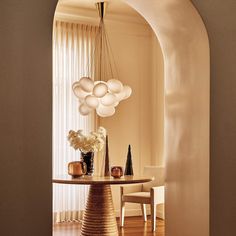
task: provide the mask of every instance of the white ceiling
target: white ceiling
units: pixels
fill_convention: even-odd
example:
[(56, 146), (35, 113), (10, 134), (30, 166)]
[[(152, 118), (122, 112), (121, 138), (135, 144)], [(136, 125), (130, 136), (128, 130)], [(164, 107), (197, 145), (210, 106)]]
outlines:
[[(107, 3), (108, 1), (107, 14), (107, 15), (114, 14), (124, 15), (129, 16), (140, 18), (142, 17), (132, 8), (121, 0), (106, 0)], [(71, 7), (80, 8), (86, 10), (92, 10), (96, 11), (95, 3), (100, 1), (98, 0), (60, 0), (59, 3), (62, 7)]]

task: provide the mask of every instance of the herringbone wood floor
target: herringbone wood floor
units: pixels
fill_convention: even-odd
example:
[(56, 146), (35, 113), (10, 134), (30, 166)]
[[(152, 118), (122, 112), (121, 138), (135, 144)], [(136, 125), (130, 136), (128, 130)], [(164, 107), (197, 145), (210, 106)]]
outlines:
[[(146, 223), (143, 222), (142, 217), (126, 217), (125, 220), (125, 227), (121, 229), (119, 229), (119, 235), (122, 236), (164, 236), (164, 221), (160, 219), (157, 219), (157, 229), (155, 233), (154, 234), (151, 230), (151, 222), (149, 217)], [(79, 223), (58, 223), (60, 224), (55, 224), (53, 227), (53, 236), (79, 236), (80, 234), (80, 230), (81, 224)]]

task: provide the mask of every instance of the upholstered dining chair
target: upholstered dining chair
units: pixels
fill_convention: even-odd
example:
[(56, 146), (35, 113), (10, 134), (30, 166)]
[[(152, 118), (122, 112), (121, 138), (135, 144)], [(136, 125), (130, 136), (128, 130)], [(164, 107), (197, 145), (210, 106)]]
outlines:
[(124, 225), (125, 206), (125, 202), (136, 203), (141, 204), (141, 207), (144, 221), (147, 222), (146, 209), (146, 204), (150, 204), (151, 208), (152, 231), (156, 231), (156, 208), (157, 204), (161, 204), (164, 203), (164, 184), (165, 180), (164, 173), (164, 166), (148, 166), (144, 168), (144, 176), (151, 176), (155, 178), (153, 181), (146, 183), (142, 184), (138, 184), (123, 186), (120, 187), (120, 194), (121, 194), (120, 198), (121, 202), (120, 217), (120, 226), (123, 227)]

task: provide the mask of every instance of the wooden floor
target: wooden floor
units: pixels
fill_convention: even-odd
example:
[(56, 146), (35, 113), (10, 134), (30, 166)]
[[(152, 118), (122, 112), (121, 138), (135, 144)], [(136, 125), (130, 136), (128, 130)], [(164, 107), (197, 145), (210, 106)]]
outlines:
[[(151, 222), (149, 218), (147, 222), (145, 223), (143, 222), (142, 217), (126, 217), (125, 220), (125, 227), (121, 229), (119, 229), (119, 235), (122, 236), (164, 236), (164, 221), (160, 219), (157, 219), (157, 229), (155, 233), (152, 233), (151, 228)], [(53, 236), (79, 236), (80, 234), (80, 230), (81, 224), (79, 223), (58, 223), (60, 224), (55, 224), (53, 227)]]

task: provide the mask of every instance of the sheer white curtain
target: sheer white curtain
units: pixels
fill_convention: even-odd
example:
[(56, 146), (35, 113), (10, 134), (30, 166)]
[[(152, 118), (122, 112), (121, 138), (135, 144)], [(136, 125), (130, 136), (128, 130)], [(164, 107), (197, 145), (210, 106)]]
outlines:
[[(73, 149), (69, 144), (67, 140), (67, 136), (70, 129), (76, 130), (83, 129), (86, 133), (94, 129), (95, 122), (94, 115), (84, 117), (79, 114), (78, 109), (78, 102), (72, 91), (72, 84), (83, 76), (86, 76), (88, 72), (88, 63), (91, 63), (92, 50), (98, 28), (94, 26), (56, 21), (54, 22), (53, 45), (53, 176), (63, 175), (67, 173), (67, 166), (68, 162), (78, 160), (80, 159), (80, 152)], [(88, 186), (79, 186), (54, 184), (53, 189), (53, 210), (54, 222), (58, 222), (76, 220), (80, 219), (84, 208), (88, 190)]]

